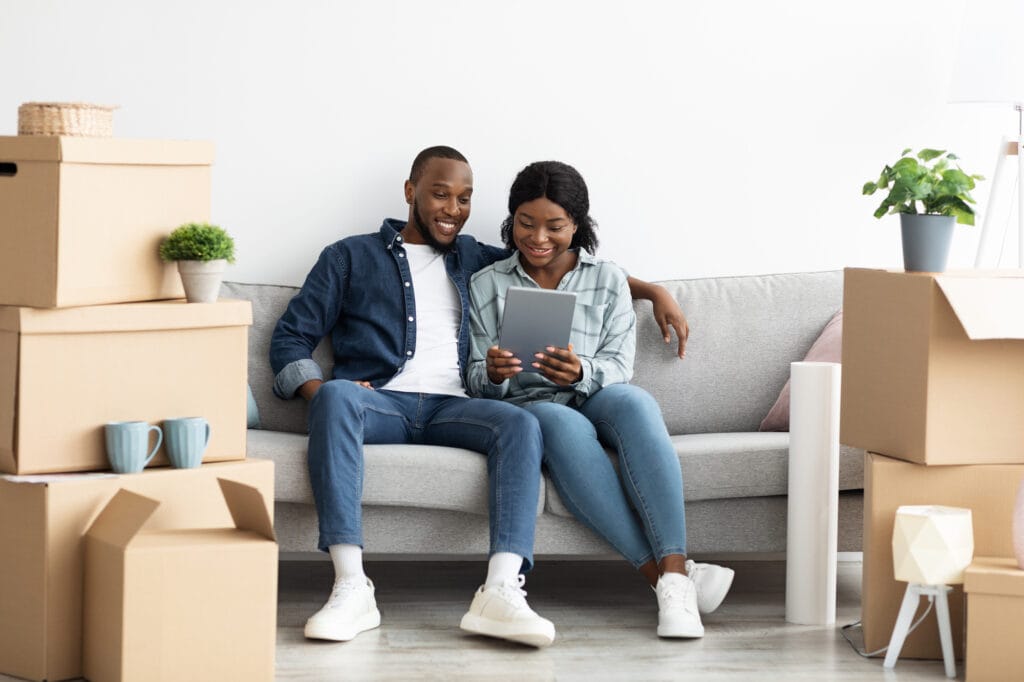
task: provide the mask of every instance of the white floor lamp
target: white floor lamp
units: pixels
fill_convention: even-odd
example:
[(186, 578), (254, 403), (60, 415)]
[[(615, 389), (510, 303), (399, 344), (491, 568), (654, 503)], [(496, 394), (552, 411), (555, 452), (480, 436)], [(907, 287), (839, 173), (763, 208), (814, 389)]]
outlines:
[(960, 44), (951, 84), (950, 102), (993, 103), (1013, 106), (1018, 114), (1018, 132), (1015, 139), (1005, 138), (1001, 141), (987, 206), (985, 211), (975, 264), (976, 268), (998, 266), (998, 252), (993, 254), (997, 237), (1005, 237), (1006, 227), (997, 235), (994, 221), (997, 205), (1004, 202), (1000, 190), (1005, 184), (1007, 172), (1013, 173), (1007, 157), (1017, 156), (1017, 175), (1013, 187), (1017, 194), (1018, 242), (1017, 267), (1024, 268), (1024, 164), (1024, 42), (1020, 38), (1020, 28), (1024, 23), (1024, 3), (1020, 0), (970, 0), (965, 8)]

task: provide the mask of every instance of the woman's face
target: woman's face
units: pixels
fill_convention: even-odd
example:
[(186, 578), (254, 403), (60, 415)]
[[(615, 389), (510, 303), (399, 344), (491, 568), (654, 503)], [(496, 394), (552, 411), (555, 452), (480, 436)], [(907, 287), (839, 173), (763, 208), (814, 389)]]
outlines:
[(542, 197), (519, 205), (513, 217), (513, 241), (521, 256), (530, 266), (540, 269), (549, 268), (557, 268), (564, 259), (577, 229), (576, 225), (563, 208), (545, 197)]

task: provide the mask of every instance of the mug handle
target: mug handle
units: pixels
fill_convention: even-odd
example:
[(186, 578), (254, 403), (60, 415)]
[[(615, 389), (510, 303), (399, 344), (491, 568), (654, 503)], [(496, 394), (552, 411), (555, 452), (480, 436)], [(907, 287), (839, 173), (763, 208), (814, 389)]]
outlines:
[(156, 430), (158, 436), (155, 445), (142, 466), (144, 467), (149, 464), (156, 454), (161, 446), (163, 437), (162, 430), (158, 425), (152, 425), (147, 432), (147, 436), (150, 431)]

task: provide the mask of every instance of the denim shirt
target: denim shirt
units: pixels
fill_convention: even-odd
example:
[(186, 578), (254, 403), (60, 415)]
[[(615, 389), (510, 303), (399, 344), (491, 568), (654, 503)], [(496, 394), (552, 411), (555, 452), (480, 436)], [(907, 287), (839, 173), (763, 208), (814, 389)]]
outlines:
[[(406, 225), (405, 221), (386, 219), (377, 233), (348, 237), (326, 247), (276, 325), (270, 344), (270, 363), (275, 374), (274, 391), (281, 398), (292, 398), (300, 387), (309, 380), (324, 379), (320, 366), (312, 359), (312, 352), (323, 337), (330, 333), (334, 360), (333, 378), (369, 382), (375, 388), (381, 387), (397, 374), (416, 352), (416, 317), (414, 287), (400, 232)], [(458, 338), (459, 367), (463, 375), (468, 364), (470, 327), (468, 281), (476, 271), (510, 255), (507, 249), (481, 244), (469, 235), (459, 235), (445, 258), (446, 272), (458, 291), (462, 309)]]

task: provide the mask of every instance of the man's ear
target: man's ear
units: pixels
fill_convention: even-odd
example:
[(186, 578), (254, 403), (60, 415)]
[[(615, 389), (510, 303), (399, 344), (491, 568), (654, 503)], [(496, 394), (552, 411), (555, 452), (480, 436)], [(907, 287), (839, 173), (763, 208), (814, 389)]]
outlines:
[(404, 191), (406, 203), (409, 205), (413, 204), (415, 193), (415, 186), (411, 180), (406, 180), (404, 184)]

